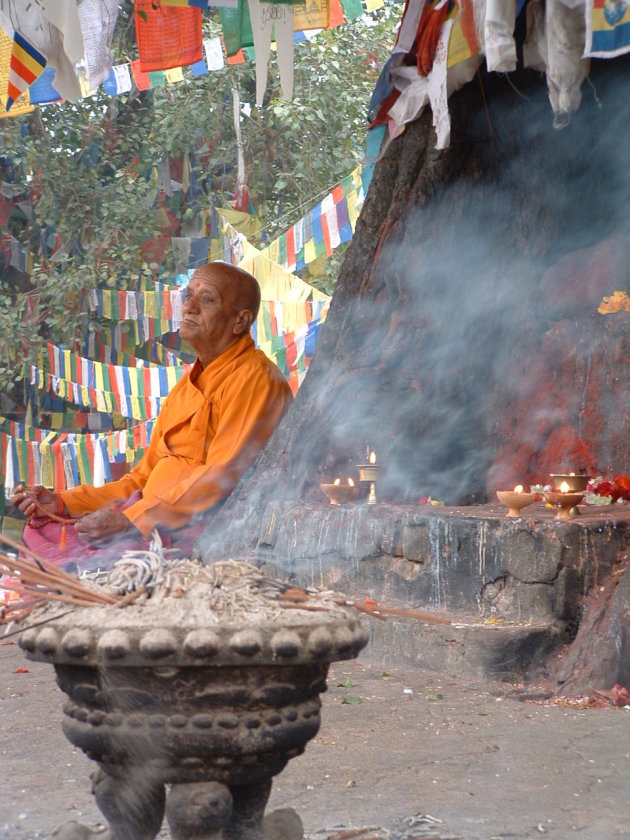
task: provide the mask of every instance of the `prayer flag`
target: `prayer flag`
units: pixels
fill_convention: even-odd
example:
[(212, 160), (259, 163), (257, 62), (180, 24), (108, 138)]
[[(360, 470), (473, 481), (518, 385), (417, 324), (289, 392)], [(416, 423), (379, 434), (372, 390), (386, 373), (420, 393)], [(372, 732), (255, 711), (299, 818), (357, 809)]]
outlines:
[(588, 57), (611, 58), (630, 52), (630, 5), (624, 0), (586, 0), (586, 35), (584, 56)]
[(42, 74), (47, 62), (46, 57), (18, 32), (14, 32), (14, 36), (9, 69), (6, 110), (9, 111), (17, 98)]
[(135, 0), (135, 12), (136, 32), (139, 55), (140, 67), (145, 72), (164, 70), (194, 63), (202, 60), (202, 17), (200, 8), (188, 7), (178, 8), (154, 4), (154, 0)]
[(221, 70), (224, 66), (224, 56), (221, 41), (219, 37), (205, 39), (203, 42), (206, 63), (208, 71)]
[(54, 87), (53, 82), (55, 71), (53, 67), (46, 67), (42, 73), (32, 84), (29, 89), (29, 95), (31, 104), (44, 104), (61, 101), (62, 97)]

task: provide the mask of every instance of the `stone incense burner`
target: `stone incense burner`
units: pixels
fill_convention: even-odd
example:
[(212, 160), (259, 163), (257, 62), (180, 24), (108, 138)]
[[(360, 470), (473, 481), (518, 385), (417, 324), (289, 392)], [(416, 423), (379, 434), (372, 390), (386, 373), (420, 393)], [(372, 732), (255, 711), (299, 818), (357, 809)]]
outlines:
[[(115, 840), (150, 840), (159, 833), (165, 812), (173, 839), (263, 840), (263, 818), (273, 779), (319, 730), (321, 701), (330, 662), (355, 657), (368, 640), (355, 611), (330, 593), (311, 593), (307, 606), (281, 600), (287, 585), (271, 580), (250, 564), (228, 561), (207, 567), (185, 560), (168, 572), (146, 601), (125, 607), (81, 607), (23, 632), (19, 643), (30, 659), (54, 663), (59, 685), (69, 698), (64, 707), (63, 730), (68, 739), (99, 765), (92, 786), (98, 806), (109, 823), (109, 832), (87, 830), (82, 825), (62, 830), (58, 836), (108, 838)], [(52, 616), (60, 607), (47, 607)]]

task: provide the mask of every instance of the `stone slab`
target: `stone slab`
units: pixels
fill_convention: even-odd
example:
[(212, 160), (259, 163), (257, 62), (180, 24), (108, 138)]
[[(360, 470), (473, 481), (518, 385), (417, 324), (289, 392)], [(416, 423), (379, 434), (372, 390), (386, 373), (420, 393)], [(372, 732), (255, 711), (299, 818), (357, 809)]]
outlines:
[[(469, 507), (372, 505), (340, 506), (270, 502), (266, 510), (257, 553), (271, 575), (290, 578), (299, 585), (333, 588), (359, 600), (367, 598), (392, 606), (401, 606), (454, 616), (459, 626), (446, 631), (436, 625), (418, 630), (417, 622), (390, 619), (386, 626), (373, 629), (367, 656), (407, 666), (422, 667), (453, 676), (525, 675), (556, 646), (570, 639), (579, 625), (584, 599), (593, 586), (601, 585), (619, 561), (630, 551), (630, 505), (582, 508), (582, 514), (568, 522), (556, 520), (555, 513), (539, 502), (527, 508), (521, 518), (505, 518), (505, 508), (497, 504)], [(494, 619), (501, 628), (494, 636), (482, 621)]]

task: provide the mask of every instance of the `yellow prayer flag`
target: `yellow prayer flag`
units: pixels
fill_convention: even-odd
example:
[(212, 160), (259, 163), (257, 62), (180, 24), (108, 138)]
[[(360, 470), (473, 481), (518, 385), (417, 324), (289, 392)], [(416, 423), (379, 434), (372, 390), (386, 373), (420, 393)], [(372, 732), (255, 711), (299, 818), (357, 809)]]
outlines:
[(276, 263), (280, 262), (279, 261), (279, 238), (276, 238), (264, 251), (270, 260)]
[(95, 383), (96, 390), (103, 391), (105, 387), (104, 385), (103, 368), (102, 364), (98, 362), (94, 362), (93, 365), (94, 369)]
[(311, 239), (305, 243), (304, 248), (304, 259), (306, 263), (312, 262), (316, 259), (317, 255), (315, 247), (315, 243), (313, 239)]
[(176, 83), (184, 80), (182, 69), (182, 67), (176, 67), (174, 68), (167, 69), (164, 71), (165, 75), (165, 79), (167, 83)]
[(51, 490), (54, 486), (54, 471), (53, 467), (52, 454), (50, 450), (50, 445), (56, 437), (56, 432), (49, 432), (40, 444), (41, 472), (40, 481), (43, 486)]
[(100, 390), (96, 390), (96, 407), (99, 412), (105, 413), (107, 412), (107, 408), (104, 397), (104, 392)]
[(294, 19), (294, 31), (302, 31), (312, 29), (328, 28), (329, 17), (330, 11), (329, 0), (307, 0), (303, 3), (293, 5)]
[(354, 190), (347, 195), (347, 205), (349, 221), (352, 229), (354, 231), (359, 213), (357, 208), (358, 196), (356, 190)]
[[(131, 396), (137, 399), (139, 392), (139, 373), (141, 374), (138, 369), (130, 368), (128, 370), (130, 384)], [(135, 413), (133, 416), (136, 417)]]

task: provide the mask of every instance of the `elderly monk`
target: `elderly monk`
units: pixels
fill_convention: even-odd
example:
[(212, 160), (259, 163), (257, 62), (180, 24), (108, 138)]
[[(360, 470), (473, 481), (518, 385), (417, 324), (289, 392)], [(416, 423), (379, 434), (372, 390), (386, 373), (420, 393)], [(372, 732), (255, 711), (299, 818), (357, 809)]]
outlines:
[[(292, 399), (290, 389), (280, 370), (256, 347), (249, 331), (260, 306), (260, 290), (256, 279), (246, 272), (225, 263), (214, 262), (195, 270), (185, 294), (179, 335), (195, 349), (198, 356), (190, 372), (174, 387), (162, 406), (148, 447), (138, 465), (120, 479), (99, 487), (84, 485), (55, 493), (41, 486), (28, 489), (18, 484), (12, 500), (30, 520), (24, 531), (24, 544), (57, 562), (73, 560), (81, 567), (109, 566), (125, 547), (139, 547), (155, 527), (175, 546), (181, 544), (190, 549), (191, 520), (227, 496), (250, 465), (287, 410)], [(48, 514), (78, 518), (61, 540), (61, 525), (53, 521), (40, 528), (35, 527)], [(117, 539), (115, 550), (102, 548)]]

